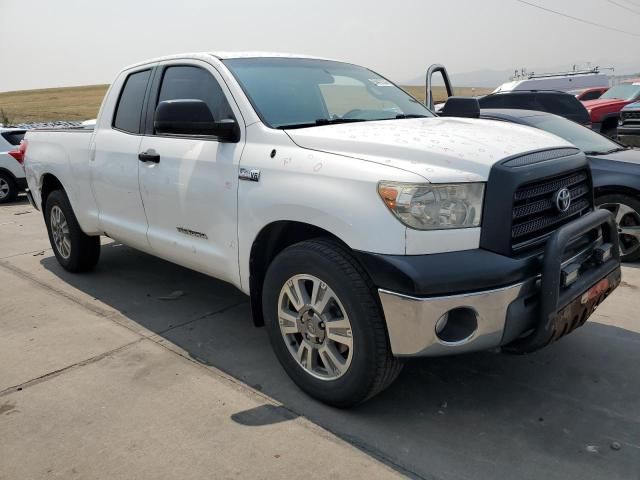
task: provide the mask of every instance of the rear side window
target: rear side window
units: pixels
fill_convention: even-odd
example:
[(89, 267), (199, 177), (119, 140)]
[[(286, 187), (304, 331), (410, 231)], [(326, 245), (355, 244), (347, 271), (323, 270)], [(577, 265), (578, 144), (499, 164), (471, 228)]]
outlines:
[(166, 100), (187, 99), (195, 99), (204, 101), (208, 106), (215, 120), (218, 121), (222, 119), (233, 119), (233, 113), (220, 86), (214, 77), (208, 72), (202, 68), (191, 66), (174, 66), (169, 67), (165, 70), (158, 98), (158, 103)]
[(597, 99), (601, 96), (601, 92), (599, 91), (589, 91), (591, 92), (587, 92), (582, 96), (581, 100), (584, 101)]
[(489, 95), (479, 99), (479, 103), (482, 108), (504, 108), (505, 106), (504, 98), (499, 95)]
[(19, 145), (21, 141), (24, 137), (26, 132), (24, 131), (8, 131), (6, 132), (2, 132), (1, 134), (4, 139), (10, 144), (15, 146)]
[(117, 106), (113, 124), (114, 128), (127, 132), (137, 134), (141, 133), (141, 117), (144, 99), (151, 70), (146, 70), (130, 74), (127, 78), (123, 87)]
[(534, 95), (513, 93), (514, 94), (500, 94), (493, 96), (487, 96), (480, 100), (480, 106), (483, 108), (505, 108), (518, 109), (541, 110), (540, 106), (537, 103)]

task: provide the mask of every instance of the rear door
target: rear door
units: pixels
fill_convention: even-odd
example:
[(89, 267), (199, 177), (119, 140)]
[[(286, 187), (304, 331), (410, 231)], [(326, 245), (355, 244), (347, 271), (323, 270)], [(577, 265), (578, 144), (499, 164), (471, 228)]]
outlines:
[[(140, 163), (140, 189), (148, 222), (148, 239), (155, 254), (185, 266), (239, 285), (237, 246), (237, 206), (238, 166), (244, 142), (244, 124), (237, 106), (221, 76), (210, 64), (196, 60), (181, 60), (166, 63), (158, 67), (147, 110), (145, 135), (140, 146), (140, 151), (157, 155), (157, 162), (151, 161)], [(192, 135), (159, 135), (153, 129), (153, 115), (159, 102), (179, 99), (199, 99), (207, 104), (215, 120), (234, 118), (241, 128), (241, 140), (237, 143), (225, 143), (212, 136)]]
[(136, 71), (128, 72), (124, 79), (118, 79), (122, 86), (114, 106), (105, 105), (103, 113), (106, 117), (99, 120), (90, 154), (92, 187), (99, 211), (99, 218), (102, 228), (107, 235), (124, 243), (143, 250), (148, 250), (149, 245), (146, 236), (147, 222), (139, 190), (138, 175), (139, 163), (138, 156), (140, 144), (142, 140), (142, 111), (152, 75), (152, 69), (148, 67)]

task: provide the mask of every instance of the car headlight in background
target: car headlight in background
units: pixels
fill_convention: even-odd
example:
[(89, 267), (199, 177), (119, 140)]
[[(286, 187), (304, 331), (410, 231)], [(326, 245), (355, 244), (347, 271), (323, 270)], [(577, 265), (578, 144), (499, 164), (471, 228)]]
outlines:
[(391, 212), (405, 225), (412, 228), (422, 230), (429, 230), (476, 227), (480, 225), (485, 183), (425, 184), (400, 183), (383, 181), (378, 184), (378, 193)]

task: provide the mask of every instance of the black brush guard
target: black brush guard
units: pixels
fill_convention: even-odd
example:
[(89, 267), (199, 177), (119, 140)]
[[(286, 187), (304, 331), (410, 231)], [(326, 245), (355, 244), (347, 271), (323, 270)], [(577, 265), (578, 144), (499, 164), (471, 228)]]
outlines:
[[(581, 326), (605, 298), (619, 285), (621, 278), (619, 244), (617, 229), (613, 215), (605, 210), (596, 210), (560, 228), (554, 232), (547, 242), (544, 254), (539, 293), (539, 312), (538, 321), (532, 333), (502, 348), (510, 353), (529, 353), (542, 348)], [(601, 228), (604, 245), (610, 244), (611, 256), (603, 261), (595, 257), (594, 252), (585, 260), (581, 261), (579, 278), (567, 288), (562, 286), (562, 263), (564, 254), (571, 242), (579, 237)]]

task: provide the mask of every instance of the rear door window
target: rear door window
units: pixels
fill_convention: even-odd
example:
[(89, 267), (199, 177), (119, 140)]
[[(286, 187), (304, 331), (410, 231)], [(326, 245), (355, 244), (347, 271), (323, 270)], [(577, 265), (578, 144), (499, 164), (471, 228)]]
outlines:
[(2, 137), (10, 144), (15, 146), (19, 145), (21, 141), (24, 137), (26, 132), (24, 130), (16, 131), (9, 131), (1, 133)]
[(128, 76), (122, 89), (114, 117), (113, 127), (119, 130), (130, 133), (137, 134), (141, 133), (141, 115), (148, 82), (151, 74), (151, 70), (146, 70), (134, 73)]

